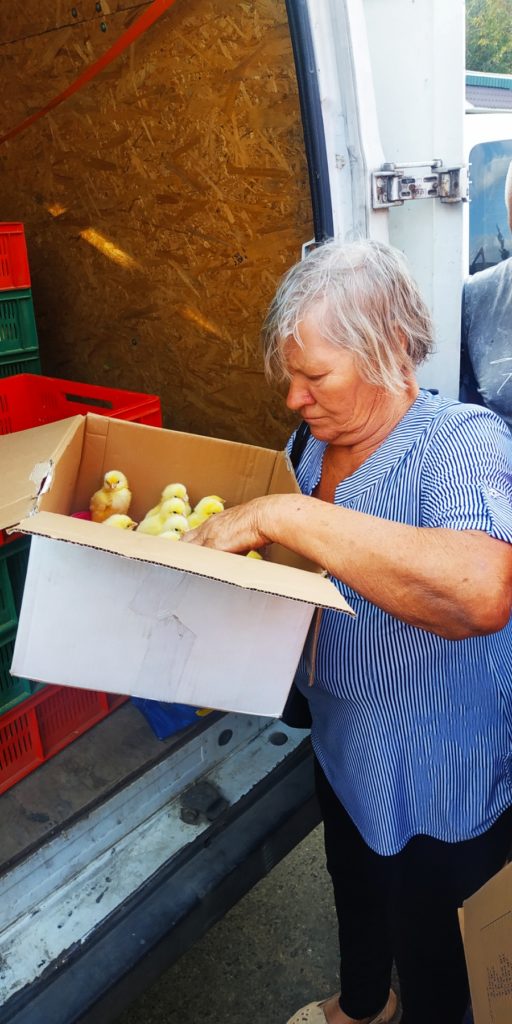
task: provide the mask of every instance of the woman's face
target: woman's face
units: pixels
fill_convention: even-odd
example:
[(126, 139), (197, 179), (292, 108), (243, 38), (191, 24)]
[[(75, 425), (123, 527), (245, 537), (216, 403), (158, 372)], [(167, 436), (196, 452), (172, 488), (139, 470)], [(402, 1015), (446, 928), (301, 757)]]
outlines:
[(358, 371), (355, 357), (351, 351), (336, 347), (321, 337), (316, 328), (313, 313), (302, 321), (300, 329), (303, 347), (299, 346), (292, 336), (286, 343), (284, 350), (286, 364), (290, 379), (286, 403), (289, 408), (300, 415), (309, 425), (314, 436), (318, 439), (330, 443), (353, 444), (371, 434), (373, 426), (380, 420), (383, 404), (387, 405), (390, 396), (383, 389), (364, 380)]

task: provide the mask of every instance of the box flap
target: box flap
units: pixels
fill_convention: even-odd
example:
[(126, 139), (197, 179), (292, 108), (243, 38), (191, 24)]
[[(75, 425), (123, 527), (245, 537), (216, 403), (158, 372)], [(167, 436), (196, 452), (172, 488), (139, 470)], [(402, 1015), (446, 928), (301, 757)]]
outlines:
[(43, 492), (50, 479), (53, 465), (79, 429), (83, 429), (84, 419), (82, 415), (0, 437), (0, 477), (2, 484), (0, 499), (0, 530), (15, 525), (20, 519), (29, 515), (39, 494)]
[(108, 528), (101, 525), (50, 512), (41, 512), (21, 521), (17, 528), (21, 531), (100, 550), (150, 563), (169, 567), (244, 588), (296, 600), (319, 607), (334, 609), (355, 614), (334, 585), (323, 576), (301, 569), (188, 544), (170, 541), (163, 538)]
[[(79, 475), (74, 498), (75, 511), (88, 509), (91, 494), (100, 487), (105, 471), (115, 468), (123, 471), (127, 477), (133, 496), (130, 515), (139, 522), (148, 510), (158, 503), (164, 485), (178, 480), (186, 485), (192, 506), (208, 493), (220, 494), (227, 508), (277, 490), (299, 491), (294, 475), (287, 467), (284, 453), (245, 444), (88, 414)], [(280, 474), (280, 487), (273, 483), (276, 473)]]

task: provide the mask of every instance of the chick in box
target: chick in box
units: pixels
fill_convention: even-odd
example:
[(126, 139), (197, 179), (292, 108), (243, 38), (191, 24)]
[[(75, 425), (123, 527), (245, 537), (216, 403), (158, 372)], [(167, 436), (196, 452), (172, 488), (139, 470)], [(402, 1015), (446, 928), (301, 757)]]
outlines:
[[(93, 521), (121, 529), (137, 531), (149, 535), (159, 536), (174, 541), (179, 541), (184, 533), (200, 525), (211, 516), (224, 510), (224, 500), (218, 495), (206, 495), (199, 500), (192, 511), (186, 486), (179, 482), (168, 484), (162, 491), (158, 504), (150, 509), (139, 524), (130, 518), (127, 513), (132, 496), (125, 474), (117, 470), (110, 470), (104, 476), (103, 487), (92, 495), (90, 506), (91, 517)], [(262, 558), (259, 553), (252, 551), (247, 556), (254, 558)], [(125, 512), (118, 512), (119, 507), (125, 507)]]
[(92, 520), (97, 523), (102, 523), (111, 516), (115, 514), (127, 514), (131, 503), (132, 496), (126, 476), (118, 470), (111, 470), (104, 473), (103, 486), (92, 495), (90, 503), (90, 511)]
[(128, 530), (132, 530), (137, 527), (137, 523), (126, 514), (121, 514), (115, 513), (107, 518), (104, 522), (104, 525), (120, 529)]
[(192, 511), (186, 486), (181, 483), (173, 483), (167, 485), (162, 491), (159, 503), (148, 511), (138, 527), (138, 532), (152, 535), (178, 539), (185, 532), (203, 523), (209, 516), (224, 510), (224, 502), (218, 495), (208, 495), (200, 499)]
[(176, 500), (183, 504), (173, 510), (180, 511), (186, 516), (190, 515), (191, 509), (187, 489), (184, 484), (178, 482), (166, 485), (161, 494), (158, 504), (151, 509), (146, 513), (146, 517), (159, 514), (164, 504), (168, 501)]

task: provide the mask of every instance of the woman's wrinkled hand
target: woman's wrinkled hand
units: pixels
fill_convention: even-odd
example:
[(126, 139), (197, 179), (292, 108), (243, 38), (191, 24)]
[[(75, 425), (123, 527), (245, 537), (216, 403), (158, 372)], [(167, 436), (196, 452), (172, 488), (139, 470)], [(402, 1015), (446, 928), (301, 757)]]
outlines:
[(255, 499), (211, 516), (200, 526), (183, 534), (181, 542), (192, 543), (235, 553), (245, 553), (250, 550), (256, 550), (268, 544), (271, 540), (262, 529), (261, 522), (266, 504), (272, 501), (272, 497)]

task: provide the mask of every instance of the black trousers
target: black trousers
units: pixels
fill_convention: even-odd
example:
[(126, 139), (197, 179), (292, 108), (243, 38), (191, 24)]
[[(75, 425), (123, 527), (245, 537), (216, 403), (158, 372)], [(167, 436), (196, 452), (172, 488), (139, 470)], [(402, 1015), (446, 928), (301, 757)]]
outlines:
[(377, 1014), (387, 1001), (393, 960), (398, 973), (403, 1010), (402, 1024), (462, 1024), (469, 1000), (469, 989), (457, 913), (458, 907), (504, 865), (512, 840), (512, 806), (485, 834), (470, 840), (453, 844), (422, 836), (413, 837), (400, 853), (390, 856), (378, 855), (368, 847), (336, 796), (317, 762), (315, 770), (318, 796), (324, 822), (327, 867), (332, 879), (339, 927), (341, 996), (340, 1005), (346, 1014), (358, 1019)]

